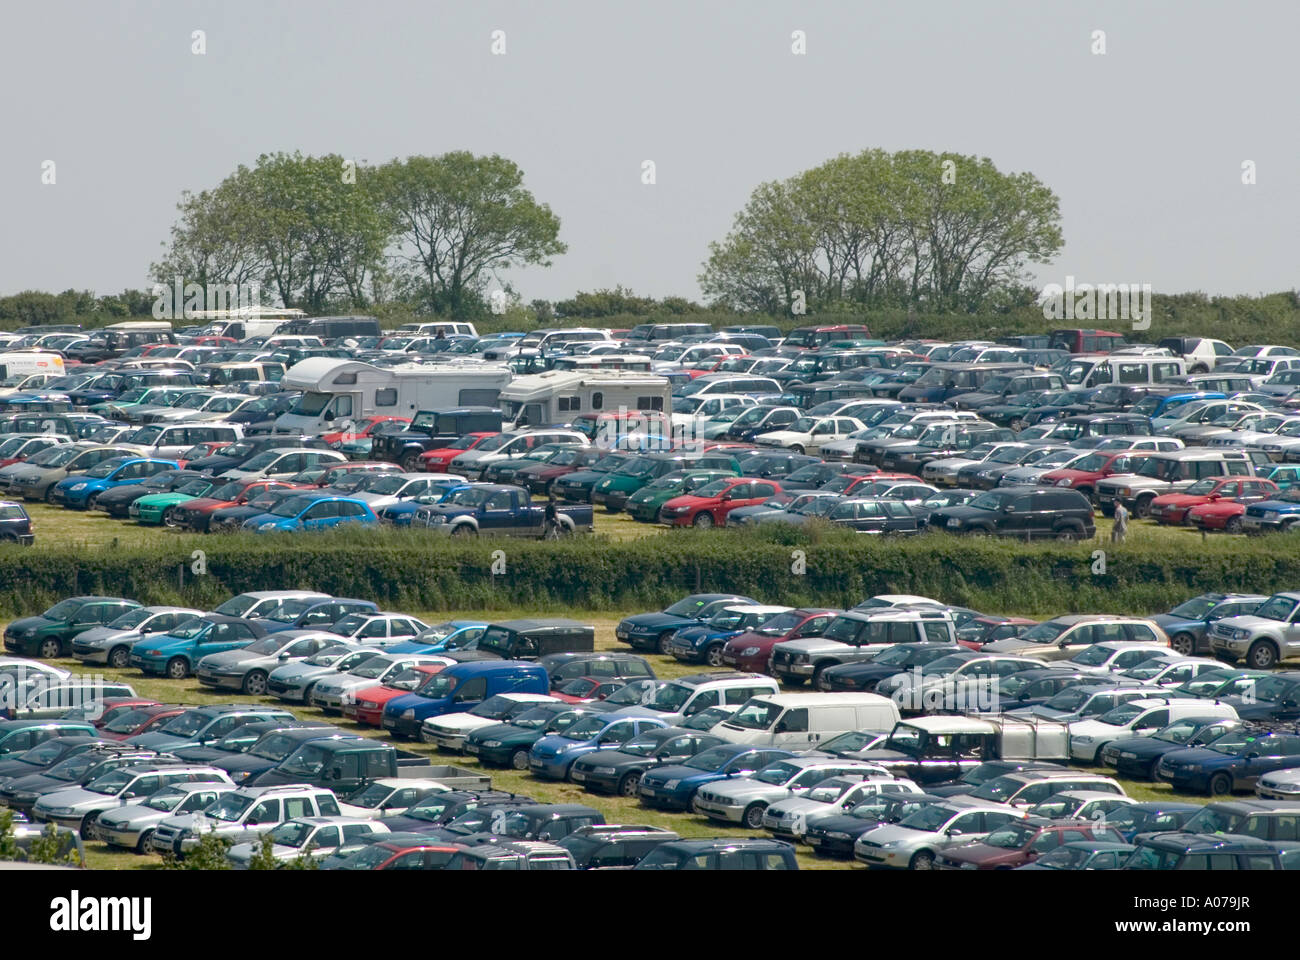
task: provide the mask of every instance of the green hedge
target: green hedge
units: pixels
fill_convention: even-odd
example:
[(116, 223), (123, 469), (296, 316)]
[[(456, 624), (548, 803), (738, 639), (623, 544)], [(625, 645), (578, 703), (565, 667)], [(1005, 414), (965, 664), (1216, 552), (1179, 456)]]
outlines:
[[(853, 537), (834, 531), (681, 531), (622, 543), (589, 537), (556, 543), (436, 539), (414, 531), (348, 531), (309, 537), (193, 537), (147, 549), (0, 550), (0, 612), (16, 616), (38, 612), (64, 596), (94, 593), (132, 596), (149, 603), (183, 603), (209, 608), (232, 594), (258, 589), (311, 588), (337, 595), (372, 599), (387, 608), (471, 613), (474, 609), (520, 607), (555, 613), (570, 608), (622, 610), (659, 607), (690, 591), (736, 591), (776, 603), (850, 605), (876, 593), (916, 593), (992, 612), (1040, 616), (1076, 611), (1147, 613), (1163, 610), (1196, 593), (1214, 590), (1270, 591), (1300, 587), (1300, 534), (1248, 540), (1217, 538), (1175, 546), (1129, 544), (1115, 547), (1097, 542), (1028, 544), (932, 535), (906, 540)], [(206, 552), (206, 573), (192, 572), (191, 549)], [(1094, 573), (1093, 550), (1106, 549), (1105, 573)], [(496, 550), (504, 551), (505, 574), (492, 573)], [(804, 573), (796, 573), (797, 551), (803, 551)]]

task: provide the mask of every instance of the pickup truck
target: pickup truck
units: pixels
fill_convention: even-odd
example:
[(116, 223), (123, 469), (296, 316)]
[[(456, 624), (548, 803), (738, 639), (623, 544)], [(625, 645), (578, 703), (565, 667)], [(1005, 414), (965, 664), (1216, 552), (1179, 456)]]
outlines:
[(860, 752), (857, 757), (882, 767), (894, 776), (908, 778), (921, 785), (951, 782), (988, 760), (1026, 760), (1069, 761), (1068, 725), (1047, 720), (958, 716), (928, 716), (897, 722), (884, 744)]
[(546, 522), (547, 505), (532, 505), (529, 493), (522, 487), (511, 485), (477, 484), (455, 492), (441, 502), (420, 507), (413, 516), (412, 525), (448, 535), (480, 535), (508, 536), (543, 539), (594, 531), (593, 508), (588, 505), (575, 504), (555, 505), (556, 523), (553, 527)]
[(426, 756), (363, 738), (307, 741), (275, 767), (249, 780), (246, 785), (264, 786), (295, 783), (329, 788), (338, 796), (348, 796), (380, 778), (423, 779), (435, 780), (453, 789), (490, 789), (490, 778), (454, 766), (430, 764)]
[(477, 432), (499, 432), (501, 428), (501, 415), (499, 411), (486, 407), (466, 407), (440, 411), (432, 410), (419, 410), (406, 430), (376, 434), (371, 441), (371, 458), (399, 463), (404, 471), (414, 471), (419, 469), (421, 454), (432, 450), (446, 448), (463, 436)]

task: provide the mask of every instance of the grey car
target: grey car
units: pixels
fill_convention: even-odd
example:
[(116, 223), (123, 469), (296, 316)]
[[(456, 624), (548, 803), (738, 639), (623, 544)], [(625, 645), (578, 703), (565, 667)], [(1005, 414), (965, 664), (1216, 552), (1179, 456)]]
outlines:
[(155, 826), (168, 816), (195, 813), (207, 808), (223, 795), (236, 789), (230, 782), (208, 781), (175, 784), (162, 788), (141, 802), (128, 804), (101, 813), (91, 830), (95, 837), (113, 847), (132, 849), (139, 853), (148, 852), (148, 842)]
[(306, 703), (316, 682), (335, 674), (346, 673), (361, 665), (367, 660), (383, 652), (380, 648), (348, 642), (338, 642), (305, 659), (278, 666), (269, 673), (266, 692), (282, 700)]
[(150, 606), (133, 608), (105, 625), (92, 628), (77, 635), (72, 644), (72, 656), (83, 663), (103, 664), (124, 670), (129, 665), (130, 649), (133, 644), (147, 635), (165, 633), (189, 619), (202, 616), (203, 610), (169, 606)]
[[(321, 860), (330, 855), (351, 853), (371, 842), (380, 842), (392, 831), (380, 821), (341, 817), (303, 817), (283, 822), (269, 832), (272, 842), (271, 857), (280, 862), (290, 862), (301, 856), (314, 860)], [(248, 869), (250, 860), (261, 850), (261, 843), (248, 841), (234, 845), (226, 854), (234, 869)]]
[(268, 679), (271, 671), (294, 660), (302, 660), (342, 641), (337, 635), (324, 631), (307, 629), (277, 632), (261, 637), (248, 646), (207, 655), (199, 660), (195, 673), (200, 684), (219, 689), (234, 689), (251, 696), (262, 696), (268, 692)]

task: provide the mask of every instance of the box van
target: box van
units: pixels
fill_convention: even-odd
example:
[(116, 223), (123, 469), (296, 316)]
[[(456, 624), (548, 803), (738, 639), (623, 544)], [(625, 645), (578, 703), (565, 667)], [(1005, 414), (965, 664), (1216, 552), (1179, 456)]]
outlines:
[(275, 421), (275, 433), (316, 434), (339, 429), (338, 423), (379, 415), (413, 417), (418, 411), (470, 406), (495, 406), (500, 393), (512, 378), (505, 366), (482, 364), (405, 365), (381, 368), (365, 362), (313, 356), (292, 366), (280, 380), (281, 389), (304, 391), (294, 407)]
[(274, 332), (278, 334), (290, 333), (317, 337), (326, 342), (354, 337), (380, 337), (382, 333), (378, 320), (372, 317), (358, 316), (327, 316), (295, 321), (283, 324)]
[(820, 742), (848, 732), (863, 730), (890, 731), (901, 719), (897, 704), (888, 697), (867, 693), (809, 693), (765, 695), (752, 698), (729, 718), (713, 728), (713, 732), (735, 743), (759, 746), (773, 746), (797, 751), (816, 747)]
[(1183, 376), (1186, 372), (1186, 362), (1180, 357), (1113, 354), (1108, 357), (1075, 357), (1058, 369), (1068, 387), (1098, 387), (1112, 384), (1133, 385), (1146, 385), (1159, 383), (1171, 378)]
[(871, 335), (867, 326), (859, 324), (843, 324), (839, 325), (823, 325), (802, 327), (792, 330), (783, 343), (783, 347), (794, 347), (806, 349), (815, 349), (837, 341), (869, 339)]
[(59, 353), (30, 351), (31, 352), (10, 352), (0, 353), (0, 381), (6, 381), (12, 378), (21, 378), (34, 374), (61, 375), (66, 371), (63, 357)]
[(418, 738), (422, 724), (428, 718), (472, 709), (491, 696), (506, 693), (548, 694), (551, 687), (545, 666), (516, 660), (481, 660), (454, 664), (445, 668), (422, 686), (419, 692), (394, 697), (385, 704), (382, 720), (383, 727), (397, 735)]

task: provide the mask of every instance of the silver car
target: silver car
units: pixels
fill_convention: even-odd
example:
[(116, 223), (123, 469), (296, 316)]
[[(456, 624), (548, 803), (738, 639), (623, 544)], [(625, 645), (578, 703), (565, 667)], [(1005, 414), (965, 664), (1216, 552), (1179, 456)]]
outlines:
[(282, 700), (306, 703), (316, 683), (321, 679), (350, 671), (382, 652), (380, 648), (349, 643), (339, 642), (320, 651), (311, 657), (276, 667), (268, 674), (267, 693)]
[(89, 838), (94, 823), (102, 813), (135, 800), (143, 800), (163, 787), (178, 783), (199, 782), (230, 782), (228, 774), (217, 768), (209, 766), (170, 763), (161, 765), (147, 764), (119, 767), (85, 784), (47, 793), (39, 798), (32, 809), (34, 818), (78, 830), (83, 838)]
[(166, 633), (189, 619), (203, 616), (203, 610), (169, 606), (150, 606), (132, 609), (105, 625), (92, 628), (77, 635), (72, 645), (72, 656), (83, 663), (103, 664), (124, 670), (129, 664), (131, 645), (148, 635)]
[[(271, 858), (281, 862), (290, 862), (301, 856), (314, 860), (319, 860), (336, 853), (348, 853), (361, 848), (378, 835), (391, 833), (387, 826), (376, 820), (360, 820), (349, 817), (303, 817), (283, 822), (269, 832), (272, 841)], [(227, 853), (227, 858), (235, 869), (247, 869), (251, 860), (262, 848), (261, 842), (245, 842), (234, 845)]]
[(267, 694), (269, 674), (272, 670), (293, 660), (304, 659), (342, 641), (336, 634), (317, 630), (288, 630), (269, 634), (242, 648), (223, 651), (205, 656), (197, 663), (195, 673), (200, 684), (219, 689), (234, 689), (251, 696), (261, 696)]
[(327, 712), (338, 712), (355, 705), (354, 694), (361, 689), (380, 685), (407, 669), (420, 665), (447, 664), (447, 658), (430, 655), (402, 654), (381, 654), (365, 662), (348, 673), (339, 674), (316, 682), (310, 696), (310, 704)]
[(168, 816), (194, 813), (205, 809), (226, 793), (234, 791), (235, 787), (230, 782), (209, 781), (181, 783), (162, 788), (141, 802), (129, 804), (101, 813), (91, 830), (95, 837), (113, 847), (132, 849), (139, 853), (148, 852), (149, 840), (155, 826)]
[(735, 823), (754, 829), (762, 828), (765, 811), (769, 805), (796, 796), (801, 796), (828, 778), (855, 775), (893, 779), (880, 765), (870, 763), (837, 759), (792, 757), (775, 762), (749, 776), (715, 782), (700, 788), (694, 799), (695, 811), (712, 819)]
[(854, 858), (869, 865), (906, 869), (932, 869), (937, 855), (946, 847), (979, 840), (1013, 820), (1025, 818), (1025, 811), (1003, 805), (962, 797), (956, 797), (947, 801), (923, 807), (906, 817), (897, 824), (882, 825), (866, 832), (854, 844)]

